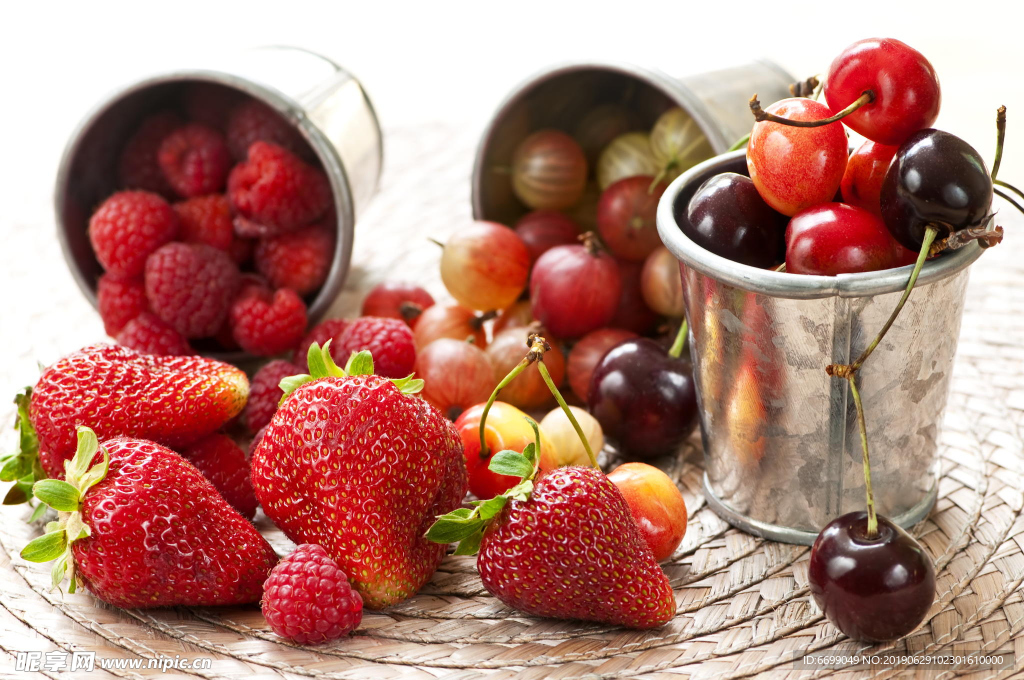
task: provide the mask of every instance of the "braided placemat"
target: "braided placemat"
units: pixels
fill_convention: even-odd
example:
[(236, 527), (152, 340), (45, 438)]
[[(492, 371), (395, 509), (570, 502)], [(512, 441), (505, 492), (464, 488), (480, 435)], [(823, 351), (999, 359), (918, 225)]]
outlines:
[[(17, 651), (94, 651), (103, 659), (211, 658), (209, 670), (97, 669), (90, 677), (471, 678), (486, 674), (496, 678), (605, 678), (650, 677), (739, 678), (762, 674), (774, 677), (889, 677), (897, 675), (1007, 677), (1024, 668), (1024, 602), (1019, 587), (1024, 579), (1024, 304), (1024, 239), (1017, 237), (1024, 220), (1004, 209), (999, 222), (1008, 230), (1007, 242), (987, 253), (973, 269), (950, 399), (940, 440), (941, 478), (937, 507), (915, 532), (937, 562), (938, 597), (923, 626), (907, 639), (870, 649), (878, 655), (1001, 651), (1014, 662), (1000, 671), (952, 665), (932, 670), (910, 669), (904, 664), (854, 669), (804, 669), (794, 661), (812, 650), (851, 654), (869, 649), (847, 639), (824, 619), (809, 597), (806, 572), (808, 548), (763, 541), (732, 529), (707, 508), (700, 493), (700, 435), (693, 436), (679, 459), (659, 461), (683, 491), (691, 517), (684, 542), (665, 569), (676, 591), (678, 614), (671, 623), (656, 631), (638, 632), (600, 625), (530, 618), (504, 607), (483, 589), (471, 558), (449, 556), (421, 594), (384, 612), (367, 613), (355, 636), (320, 648), (287, 645), (270, 632), (257, 607), (126, 611), (107, 606), (87, 593), (70, 595), (49, 591), (48, 566), (25, 563), (17, 553), (40, 529), (24, 523), (23, 507), (0, 509), (0, 677), (31, 677), (14, 671)], [(439, 281), (438, 252), (426, 237), (442, 240), (470, 218), (468, 190), (474, 135), (439, 125), (390, 132), (383, 187), (358, 226), (352, 272), (334, 308), (336, 315), (357, 314), (363, 292), (382, 279), (399, 278), (421, 281), (439, 298), (447, 297)], [(12, 289), (32, 289), (8, 302), (0, 332), (5, 359), (0, 368), (0, 387), (6, 395), (35, 380), (37, 367), (102, 336), (102, 326), (65, 271), (46, 205), (34, 217), (3, 226), (7, 248), (0, 249), (0, 268)], [(10, 447), (13, 407), (5, 397), (0, 407), (1, 445)], [(282, 554), (290, 543), (260, 514), (257, 525)], [(42, 678), (63, 675), (43, 670)]]

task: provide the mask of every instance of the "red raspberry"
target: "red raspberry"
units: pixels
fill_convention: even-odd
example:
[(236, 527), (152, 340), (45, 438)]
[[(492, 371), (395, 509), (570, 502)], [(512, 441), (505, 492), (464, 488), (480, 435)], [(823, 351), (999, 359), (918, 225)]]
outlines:
[(250, 382), (250, 388), (249, 397), (242, 415), (242, 420), (250, 432), (257, 432), (268, 424), (276, 412), (283, 393), (279, 386), (282, 379), (291, 376), (306, 373), (305, 369), (285, 360), (273, 360), (266, 364), (257, 371)]
[(343, 366), (353, 352), (368, 350), (372, 354), (375, 374), (390, 378), (403, 378), (413, 372), (416, 356), (413, 334), (408, 325), (401, 320), (381, 317), (361, 317), (351, 321), (345, 331), (337, 341), (337, 351), (332, 343), (331, 353), (338, 365)]
[(146, 354), (165, 356), (183, 356), (196, 354), (183, 336), (158, 317), (148, 311), (142, 313), (127, 323), (117, 336), (117, 342), (124, 346)]
[(240, 267), (246, 264), (252, 259), (254, 252), (256, 243), (254, 239), (242, 237), (236, 233), (230, 249), (230, 254), (232, 258)]
[(223, 136), (214, 129), (201, 124), (193, 123), (179, 128), (167, 136), (160, 145), (157, 155), (158, 163), (168, 181), (177, 193), (186, 197), (194, 197), (221, 191), (224, 187), (227, 176), (232, 164), (230, 154)]
[(171, 243), (164, 246), (151, 255), (145, 266), (145, 285), (148, 300), (154, 313), (187, 338), (209, 337), (215, 335), (224, 321), (239, 283), (239, 273), (237, 267), (227, 254), (212, 247), (200, 244)]
[(184, 92), (182, 98), (182, 106), (186, 116), (192, 122), (200, 123), (219, 130), (225, 129), (229, 115), (242, 96), (239, 92), (228, 87), (213, 83), (197, 83), (189, 86)]
[(257, 141), (269, 142), (296, 153), (306, 146), (292, 125), (273, 109), (257, 100), (251, 99), (234, 107), (228, 118), (226, 130), (227, 143), (234, 158), (240, 161), (245, 159), (251, 145)]
[(190, 243), (202, 243), (231, 253), (234, 245), (234, 231), (230, 205), (226, 196), (221, 194), (213, 194), (191, 198), (172, 205), (178, 217), (180, 228), (180, 240)]
[(188, 460), (211, 482), (229, 504), (247, 519), (252, 520), (258, 505), (251, 482), (249, 462), (244, 451), (228, 436), (221, 434), (214, 434), (184, 449), (181, 453)]
[(126, 188), (144, 190), (158, 193), (166, 197), (174, 197), (174, 191), (161, 170), (157, 160), (157, 152), (162, 142), (169, 134), (182, 125), (182, 121), (176, 113), (164, 111), (150, 116), (143, 121), (126, 143), (121, 153), (118, 171), (120, 185)]
[(334, 232), (320, 225), (315, 225), (295, 231), (261, 240), (256, 247), (254, 257), (256, 269), (267, 278), (274, 288), (287, 287), (304, 296), (317, 290), (324, 282), (330, 269), (334, 251)]
[(287, 288), (279, 289), (272, 295), (267, 291), (253, 288), (245, 294), (237, 297), (230, 310), (230, 321), (234, 338), (245, 351), (258, 356), (271, 356), (294, 348), (305, 332), (307, 321), (305, 304), (295, 292)]
[(125, 279), (106, 273), (99, 278), (97, 287), (98, 307), (100, 315), (104, 323), (105, 331), (110, 337), (115, 337), (126, 324), (148, 308), (144, 285), (141, 277)]
[(397, 281), (398, 282), (383, 282), (374, 287), (364, 299), (361, 312), (361, 316), (376, 316), (400, 319), (404, 320), (411, 328), (415, 328), (417, 320), (422, 312), (436, 303), (433, 297), (422, 287), (413, 283)]
[[(344, 319), (328, 319), (313, 327), (300, 342), (293, 356), (293, 362), (299, 366), (306, 366), (309, 347), (315, 342), (322, 348), (328, 340), (332, 340), (331, 351), (332, 358), (343, 367), (345, 361), (340, 361), (341, 355), (338, 350), (340, 337), (351, 321)], [(348, 355), (343, 358), (347, 361)]]
[(161, 197), (153, 193), (142, 191), (121, 191), (108, 198), (93, 215), (89, 224), (89, 235), (92, 246), (101, 265), (109, 272), (122, 278), (132, 278), (141, 275), (150, 254), (175, 238), (178, 232), (178, 220), (170, 205)]
[(302, 544), (274, 567), (264, 584), (264, 592), (261, 604), (263, 613), (272, 630), (282, 638), (302, 644), (320, 644), (343, 637), (357, 628), (361, 622), (363, 604), (361, 596), (351, 586), (345, 573), (320, 545)]
[(249, 150), (248, 159), (232, 168), (228, 181), (228, 194), (232, 204), (241, 217), (268, 228), (267, 236), (288, 231), (294, 231), (313, 222), (327, 211), (332, 201), (330, 187), (326, 177), (321, 171), (310, 166), (285, 149), (265, 142), (254, 142)]

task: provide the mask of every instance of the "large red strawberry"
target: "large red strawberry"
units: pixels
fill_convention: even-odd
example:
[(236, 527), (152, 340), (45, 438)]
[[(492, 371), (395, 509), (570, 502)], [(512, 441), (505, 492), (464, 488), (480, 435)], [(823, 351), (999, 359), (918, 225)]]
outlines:
[(354, 354), (343, 371), (334, 364), (328, 348), (313, 344), (308, 355), (310, 374), (283, 380), (286, 395), (252, 456), (252, 478), (256, 495), (268, 517), (294, 542), (321, 544), (353, 582), (369, 609), (381, 609), (411, 596), (429, 580), (444, 555), (445, 547), (423, 537), (436, 516), (458, 508), (468, 486), (461, 441), (450, 422), (438, 411), (413, 393), (422, 387), (422, 381), (409, 379), (391, 380), (374, 375), (369, 352)]
[(262, 584), (277, 561), (276, 553), (256, 529), (233, 509), (195, 467), (173, 451), (147, 440), (124, 437), (109, 438), (100, 445), (92, 429), (79, 427), (77, 451), (67, 468), (66, 480), (42, 480), (34, 485), (35, 496), (61, 513), (61, 521), (47, 524), (47, 533), (29, 543), (21, 553), (26, 560), (40, 562), (55, 560), (52, 583), (59, 585), (67, 574), (70, 578), (69, 592), (74, 592), (80, 582), (104, 602), (126, 608), (227, 605), (257, 602), (262, 594)]
[(159, 356), (143, 354), (125, 347), (101, 344), (86, 347), (61, 359), (45, 370), (31, 392), (29, 416), (37, 435), (39, 456), (46, 474), (52, 477), (63, 476), (64, 462), (74, 455), (76, 447), (75, 427), (79, 425), (91, 426), (102, 439), (120, 435), (149, 439), (166, 446), (177, 448), (197, 441), (215, 432), (240, 412), (245, 405), (249, 390), (248, 380), (242, 371), (228, 364), (195, 356)]

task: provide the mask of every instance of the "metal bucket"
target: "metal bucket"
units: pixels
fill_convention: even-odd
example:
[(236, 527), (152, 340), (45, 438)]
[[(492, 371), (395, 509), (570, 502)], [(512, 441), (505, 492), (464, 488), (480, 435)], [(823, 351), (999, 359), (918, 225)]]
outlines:
[(752, 121), (747, 102), (752, 94), (758, 93), (763, 101), (774, 101), (790, 96), (788, 87), (795, 79), (778, 65), (768, 61), (758, 61), (730, 68), (676, 79), (659, 71), (621, 63), (580, 62), (560, 64), (535, 74), (513, 89), (499, 107), (484, 133), (478, 147), (472, 179), (472, 201), (474, 217), (513, 225), (527, 210), (513, 194), (510, 175), (500, 170), (509, 166), (515, 147), (534, 130), (552, 127), (571, 133), (587, 113), (604, 104), (620, 103), (630, 110), (638, 129), (649, 130), (660, 115), (673, 106), (682, 107), (701, 128), (715, 153), (722, 153), (752, 128)]
[[(904, 290), (911, 268), (829, 277), (794, 275), (753, 268), (710, 253), (690, 240), (678, 227), (694, 192), (708, 178), (723, 171), (747, 174), (744, 150), (705, 161), (673, 181), (660, 201), (657, 218), (660, 238), (680, 262), (697, 390), (705, 461), (704, 490), (709, 505), (728, 522), (749, 533), (789, 543), (812, 544), (820, 529), (836, 516), (865, 507), (862, 459), (856, 412), (846, 381), (825, 375), (827, 363), (851, 363), (881, 328)], [(873, 488), (878, 511), (906, 528), (924, 518), (937, 499), (937, 439), (948, 394), (970, 265), (983, 251), (974, 243), (925, 264), (915, 289), (893, 328), (859, 373), (871, 454)]]
[[(382, 166), (382, 133), (374, 110), (359, 80), (331, 60), (310, 51), (288, 47), (267, 47), (245, 51), (215, 67), (177, 70), (148, 77), (110, 95), (80, 123), (67, 144), (59, 168), (55, 190), (55, 205), (59, 236), (65, 258), (85, 296), (97, 306), (96, 285), (102, 270), (91, 249), (87, 231), (90, 214), (104, 199), (117, 190), (117, 161), (124, 143), (143, 117), (174, 102), (186, 86), (198, 83), (212, 84), (247, 94), (267, 104), (294, 125), (314, 153), (330, 181), (337, 218), (337, 239), (328, 277), (309, 305), (308, 314), (311, 324), (323, 316), (342, 289), (350, 264), (356, 219), (376, 191)], [(215, 355), (229, 361), (245, 360), (249, 356), (240, 352), (226, 352)]]

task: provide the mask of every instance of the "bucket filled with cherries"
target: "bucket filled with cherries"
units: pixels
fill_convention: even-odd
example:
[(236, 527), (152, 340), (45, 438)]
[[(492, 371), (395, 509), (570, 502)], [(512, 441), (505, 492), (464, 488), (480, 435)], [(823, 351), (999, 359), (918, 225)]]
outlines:
[[(941, 107), (940, 85), (932, 65), (918, 51), (895, 39), (866, 39), (849, 46), (834, 59), (826, 76), (793, 85), (790, 96), (763, 109), (756, 93), (748, 103), (755, 122), (743, 150), (725, 154), (689, 170), (667, 189), (658, 210), (659, 234), (680, 265), (706, 461), (705, 494), (714, 510), (742, 529), (777, 540), (813, 544), (808, 575), (812, 594), (831, 621), (852, 638), (877, 642), (909, 634), (923, 619), (936, 597), (934, 567), (925, 549), (904, 529), (926, 516), (936, 496), (935, 454), (959, 330), (969, 264), (1002, 239), (1002, 229), (994, 225), (993, 194), (1003, 196), (1012, 206), (1021, 192), (997, 177), (1005, 131), (1005, 108), (998, 109), (996, 151), (991, 170), (980, 153), (954, 134), (932, 128)], [(866, 138), (851, 153), (848, 130)]]

